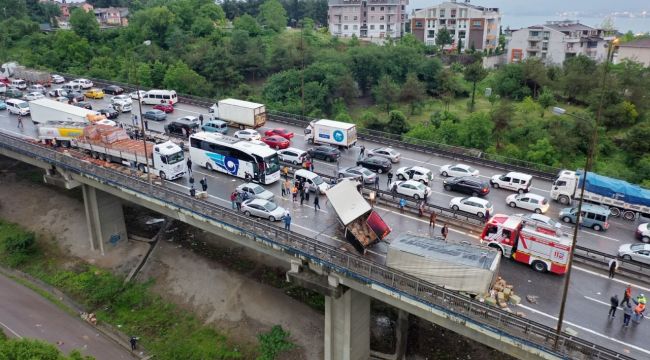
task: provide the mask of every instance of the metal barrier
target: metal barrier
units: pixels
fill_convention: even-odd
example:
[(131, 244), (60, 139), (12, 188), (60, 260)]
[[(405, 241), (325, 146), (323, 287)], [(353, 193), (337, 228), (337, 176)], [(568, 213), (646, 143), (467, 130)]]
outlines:
[(187, 194), (158, 185), (153, 185), (134, 175), (99, 166), (44, 146), (0, 133), (0, 146), (16, 153), (36, 159), (96, 181), (154, 199), (181, 211), (185, 211), (248, 236), (253, 239), (276, 247), (293, 256), (299, 256), (337, 273), (365, 284), (373, 284), (430, 307), (452, 314), (465, 320), (486, 327), (535, 347), (569, 358), (582, 358), (611, 360), (632, 358), (590, 342), (562, 333), (558, 335), (554, 329), (468, 298), (460, 294), (426, 282), (415, 277), (373, 262), (358, 255), (349, 253), (294, 232), (286, 231), (274, 224), (257, 221), (224, 207), (191, 197)]

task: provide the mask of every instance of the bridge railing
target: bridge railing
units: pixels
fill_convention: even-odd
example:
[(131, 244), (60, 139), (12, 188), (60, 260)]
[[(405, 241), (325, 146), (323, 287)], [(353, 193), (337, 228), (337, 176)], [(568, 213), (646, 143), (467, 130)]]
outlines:
[(233, 229), (259, 242), (282, 249), (286, 253), (308, 259), (332, 271), (365, 284), (370, 284), (384, 288), (411, 300), (494, 330), (532, 346), (570, 358), (579, 359), (628, 359), (632, 358), (565, 333), (557, 334), (554, 329), (471, 299), (460, 294), (426, 282), (415, 277), (373, 262), (360, 256), (317, 241), (297, 233), (284, 230), (274, 224), (257, 221), (224, 207), (205, 201), (193, 198), (188, 195), (161, 185), (150, 184), (137, 175), (134, 170), (123, 172), (109, 168), (102, 167), (59, 151), (6, 134), (0, 134), (0, 146), (16, 153), (33, 158), (108, 185), (131, 191), (134, 195), (155, 200), (182, 211), (188, 212), (193, 216), (210, 221), (217, 226)]

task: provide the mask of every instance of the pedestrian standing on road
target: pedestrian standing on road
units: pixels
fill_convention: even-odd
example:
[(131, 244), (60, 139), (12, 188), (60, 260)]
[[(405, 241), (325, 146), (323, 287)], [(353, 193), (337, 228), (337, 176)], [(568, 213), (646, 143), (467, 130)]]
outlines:
[(283, 219), (284, 221), (284, 229), (288, 231), (290, 231), (291, 219), (291, 217), (289, 213), (285, 214), (285, 215)]
[(625, 290), (622, 302), (620, 303), (627, 303), (629, 306), (629, 302), (631, 298), (631, 284), (628, 284)]
[(286, 193), (286, 188), (284, 182), (282, 182), (281, 185), (281, 196), (284, 197), (285, 197)]
[(188, 171), (188, 175), (192, 176), (192, 161), (190, 157), (189, 156), (186, 163), (187, 165)]
[(233, 191), (230, 196), (231, 204), (231, 206), (233, 210), (237, 208), (236, 203), (236, 199), (237, 195), (236, 191)]
[(437, 217), (435, 212), (432, 210), (429, 221), (429, 227), (434, 229), (435, 230), (436, 217)]
[(619, 305), (619, 300), (617, 295), (615, 293), (610, 299), (610, 307), (608, 315), (609, 316), (612, 318), (615, 318), (615, 314), (616, 310)]
[(302, 188), (299, 190), (300, 198), (300, 205), (302, 206), (305, 199), (305, 192), (304, 188)]
[(420, 201), (418, 209), (420, 218), (421, 217), (424, 216), (425, 204), (425, 202), (424, 201)]
[(200, 182), (201, 182), (202, 190), (203, 192), (207, 192), (207, 186), (208, 188), (207, 182), (207, 178), (204, 176)]
[(242, 196), (238, 191), (236, 195), (236, 201), (235, 199), (236, 206), (238, 211), (241, 211), (241, 206), (242, 200), (243, 202)]
[(392, 181), (393, 175), (392, 171), (389, 171), (387, 175), (387, 188), (390, 188)]
[(609, 262), (608, 267), (609, 265), (609, 278), (612, 279), (614, 278), (616, 271), (619, 265), (617, 260), (615, 259), (617, 258), (612, 258)]
[(635, 299), (633, 299), (634, 302), (636, 306), (635, 305), (634, 313), (634, 317), (633, 321), (636, 323), (640, 323), (639, 322), (643, 316), (643, 314), (645, 310), (645, 303), (638, 300), (639, 298)]
[(400, 198), (399, 201), (399, 208), (401, 213), (405, 212), (404, 211), (404, 208), (406, 204), (406, 200), (404, 198)]
[(380, 182), (379, 176), (376, 176), (374, 180), (374, 188), (377, 190), (379, 190), (379, 180)]
[(204, 119), (202, 114), (200, 114), (199, 117), (200, 124), (201, 126), (203, 125), (203, 121)]
[(485, 219), (487, 222), (490, 218), (490, 214), (489, 210), (486, 209), (485, 215)]
[(283, 173), (285, 179), (288, 179), (289, 168), (288, 166), (284, 166), (282, 170), (282, 174)]
[(283, 187), (285, 188), (286, 196), (291, 196), (291, 183), (289, 179), (288, 178), (284, 180)]
[(194, 180), (193, 176), (190, 176), (189, 181), (190, 185), (193, 186), (194, 186), (194, 184), (195, 180)]
[(441, 234), (444, 240), (446, 241), (447, 239), (449, 229), (448, 228), (447, 224), (444, 224), (441, 230)]
[(314, 170), (314, 162), (310, 157), (309, 162), (309, 170), (313, 172)]
[(311, 186), (308, 181), (304, 183), (303, 187), (305, 194), (305, 199), (308, 203), (310, 199), (310, 192)]
[(131, 351), (135, 351), (137, 347), (137, 344), (138, 338), (132, 335), (130, 339)]
[(193, 196), (193, 199), (196, 195), (196, 190), (193, 184), (192, 183), (190, 190), (190, 194), (192, 198)]
[(294, 185), (291, 190), (292, 196), (292, 201), (295, 202), (297, 201), (298, 191), (298, 189), (296, 185)]
[(634, 313), (634, 312), (631, 306), (628, 301), (628, 303), (621, 303), (621, 304), (623, 308), (624, 315), (623, 322), (623, 326), (628, 327), (629, 327), (629, 323), (631, 318)]
[(20, 114), (18, 114), (17, 121), (18, 121), (17, 128), (21, 129), (22, 131), (24, 128), (24, 127), (22, 119), (22, 115)]
[(319, 209), (320, 211), (319, 199), (319, 195), (317, 191), (314, 196), (314, 202), (313, 202), (315, 211), (316, 213)]
[(147, 130), (149, 130), (148, 125), (148, 120), (146, 119), (144, 120), (144, 124), (145, 130), (149, 131)]

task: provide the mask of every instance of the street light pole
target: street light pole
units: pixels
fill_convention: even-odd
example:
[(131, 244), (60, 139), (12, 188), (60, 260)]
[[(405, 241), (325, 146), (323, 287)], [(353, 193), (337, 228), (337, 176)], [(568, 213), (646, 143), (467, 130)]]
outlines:
[[(140, 83), (139, 78), (137, 74), (137, 63), (135, 60), (135, 55), (133, 63), (134, 65), (134, 72), (136, 83), (136, 90), (138, 97), (138, 106), (142, 136), (145, 159), (147, 179), (150, 185), (152, 184), (151, 172), (151, 168), (149, 166), (149, 159), (148, 154), (144, 120), (142, 114), (142, 102), (140, 88)], [(148, 40), (142, 43), (147, 46), (152, 43)], [(153, 159), (152, 164), (153, 166)]]

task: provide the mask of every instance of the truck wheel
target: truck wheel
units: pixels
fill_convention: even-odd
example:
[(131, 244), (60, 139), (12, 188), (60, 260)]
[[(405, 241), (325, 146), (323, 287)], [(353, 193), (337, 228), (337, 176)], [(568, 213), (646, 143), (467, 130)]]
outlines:
[(245, 126), (240, 124), (239, 127), (240, 130), (244, 130), (245, 128)]
[(137, 169), (142, 172), (144, 172), (142, 173), (146, 172), (146, 170), (144, 164), (138, 164)]
[(650, 243), (650, 237), (647, 236), (643, 236), (641, 239), (642, 242), (645, 243)]
[(307, 140), (308, 144), (313, 144), (314, 142), (312, 138), (310, 138)]
[(559, 197), (558, 200), (562, 205), (566, 205), (570, 204), (570, 198), (567, 196), (563, 195)]
[(634, 212), (630, 211), (626, 211), (623, 215), (624, 219), (631, 221), (635, 220), (636, 216), (636, 214)]
[(541, 261), (535, 260), (531, 265), (532, 267), (535, 271), (543, 273), (547, 271), (547, 267), (545, 263)]
[(562, 218), (562, 221), (566, 223), (571, 223), (572, 221), (570, 217), (566, 216)]
[(167, 180), (167, 179), (166, 175), (164, 171), (160, 171), (159, 176), (162, 180)]
[(615, 207), (612, 207), (608, 210), (610, 210), (610, 215), (614, 217), (619, 217), (621, 215), (621, 211), (620, 209)]
[(594, 224), (592, 227), (593, 230), (597, 231), (601, 231), (602, 229), (602, 227), (598, 224)]
[(514, 202), (510, 202), (509, 205), (511, 208), (516, 208), (516, 203)]

